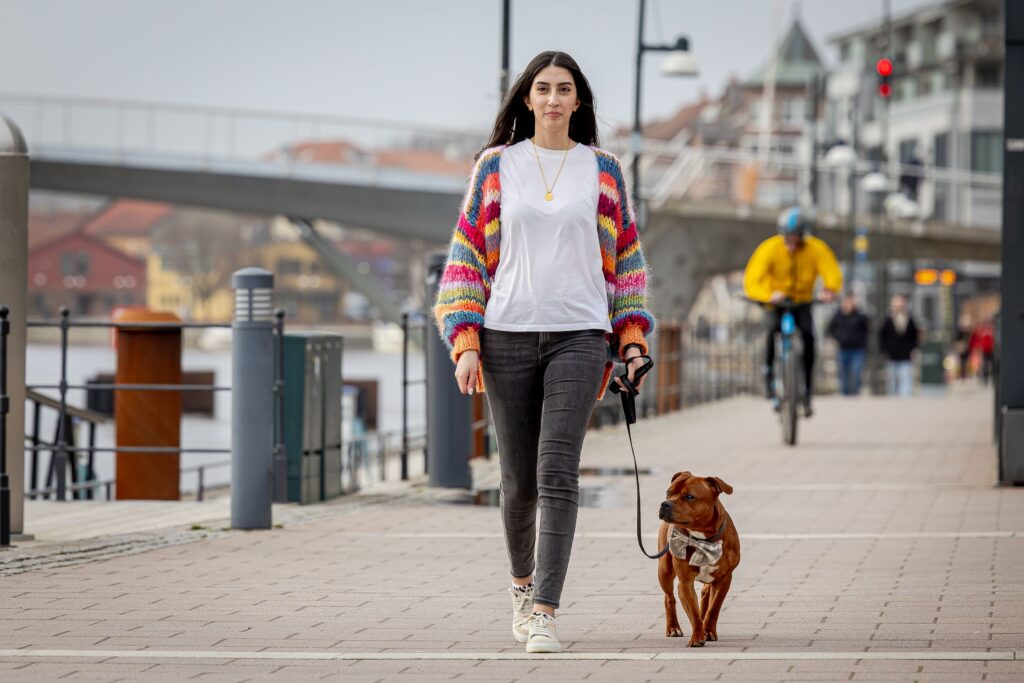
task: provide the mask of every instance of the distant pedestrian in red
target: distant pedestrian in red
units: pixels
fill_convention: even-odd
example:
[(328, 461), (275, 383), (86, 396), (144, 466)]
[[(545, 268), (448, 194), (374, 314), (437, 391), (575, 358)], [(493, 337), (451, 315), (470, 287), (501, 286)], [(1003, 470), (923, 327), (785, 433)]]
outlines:
[(994, 329), (990, 318), (978, 324), (972, 333), (968, 346), (970, 352), (981, 354), (981, 376), (983, 384), (987, 385), (992, 375), (994, 352)]

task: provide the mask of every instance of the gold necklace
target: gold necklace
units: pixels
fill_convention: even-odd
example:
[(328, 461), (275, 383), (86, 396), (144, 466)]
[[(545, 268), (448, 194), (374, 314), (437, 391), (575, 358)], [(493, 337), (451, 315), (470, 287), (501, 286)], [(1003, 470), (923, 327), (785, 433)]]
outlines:
[(543, 182), (546, 189), (545, 200), (548, 201), (553, 201), (553, 195), (552, 191), (562, 171), (569, 149), (570, 140), (567, 144), (561, 164), (554, 180), (550, 186), (548, 186), (542, 165), (540, 161), (536, 146), (531, 137), (531, 145), (541, 173)]

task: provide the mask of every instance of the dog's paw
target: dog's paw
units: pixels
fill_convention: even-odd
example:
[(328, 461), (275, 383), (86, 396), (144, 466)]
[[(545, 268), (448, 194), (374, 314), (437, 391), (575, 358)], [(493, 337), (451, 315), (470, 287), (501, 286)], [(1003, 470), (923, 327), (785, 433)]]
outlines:
[(706, 632), (706, 636), (705, 637), (707, 642), (713, 642), (718, 640), (717, 633), (716, 631), (711, 630)]
[(671, 627), (666, 629), (666, 637), (681, 637), (684, 635), (682, 629), (678, 627)]
[(691, 637), (689, 643), (689, 647), (703, 647), (705, 644), (705, 640), (701, 639), (699, 640), (695, 638)]

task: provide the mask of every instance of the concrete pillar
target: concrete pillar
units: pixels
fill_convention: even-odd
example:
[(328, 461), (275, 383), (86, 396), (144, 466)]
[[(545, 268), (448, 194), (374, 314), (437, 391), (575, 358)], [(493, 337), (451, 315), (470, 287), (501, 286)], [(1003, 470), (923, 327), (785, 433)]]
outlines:
[(240, 529), (269, 529), (272, 524), (272, 507), (274, 468), (274, 341), (272, 300), (273, 274), (261, 268), (245, 268), (233, 273), (232, 285), (236, 292), (232, 348), (233, 379), (232, 384), (231, 528)]
[(9, 479), (11, 512), (10, 531), (15, 538), (24, 531), (24, 459), (25, 381), (27, 273), (29, 157), (26, 143), (17, 125), (0, 114), (0, 304), (9, 308), (10, 333), (8, 340), (7, 391), (9, 398), (6, 435), (7, 468)]

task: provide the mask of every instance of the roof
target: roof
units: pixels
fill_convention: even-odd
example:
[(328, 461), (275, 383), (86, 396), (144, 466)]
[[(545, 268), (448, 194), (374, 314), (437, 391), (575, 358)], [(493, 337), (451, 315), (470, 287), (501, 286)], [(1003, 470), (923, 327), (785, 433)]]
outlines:
[(395, 167), (411, 171), (455, 175), (467, 175), (472, 169), (472, 161), (469, 157), (461, 156), (457, 158), (452, 158), (442, 150), (430, 149), (396, 149), (379, 151), (375, 155), (376, 161), (379, 165), (387, 167)]
[(129, 199), (117, 199), (108, 204), (84, 224), (82, 228), (83, 233), (94, 236), (128, 235), (133, 236), (146, 236), (156, 224), (173, 213), (173, 207), (167, 204)]
[[(826, 70), (817, 51), (798, 19), (794, 19), (789, 31), (778, 48), (775, 78), (776, 86), (804, 86), (810, 77), (817, 74), (823, 74)], [(774, 62), (770, 60), (745, 81), (744, 86), (760, 87), (764, 85), (769, 72)]]
[(282, 158), (302, 163), (338, 163), (342, 164), (353, 163), (367, 160), (369, 156), (368, 152), (356, 145), (346, 140), (313, 140), (298, 142), (288, 146), (284, 149), (271, 154), (270, 158), (274, 160)]
[(37, 243), (29, 249), (29, 255), (44, 249), (48, 249), (61, 243), (75, 239), (81, 240), (93, 246), (97, 249), (107, 252), (122, 260), (130, 262), (141, 267), (145, 267), (145, 260), (129, 254), (117, 248), (98, 238), (88, 235), (81, 231), (74, 231), (56, 236), (49, 240)]
[(68, 212), (38, 212), (30, 213), (28, 219), (28, 247), (30, 251), (43, 244), (51, 242), (63, 236), (77, 231), (81, 223), (88, 219), (88, 214), (77, 212)]
[(364, 163), (412, 171), (465, 176), (472, 168), (472, 163), (468, 156), (462, 155), (454, 157), (442, 149), (430, 148), (402, 148), (379, 150), (368, 150), (346, 140), (302, 141), (287, 147), (284, 151), (274, 153), (271, 158), (286, 158), (301, 163), (348, 164)]

